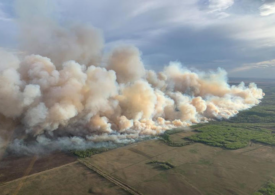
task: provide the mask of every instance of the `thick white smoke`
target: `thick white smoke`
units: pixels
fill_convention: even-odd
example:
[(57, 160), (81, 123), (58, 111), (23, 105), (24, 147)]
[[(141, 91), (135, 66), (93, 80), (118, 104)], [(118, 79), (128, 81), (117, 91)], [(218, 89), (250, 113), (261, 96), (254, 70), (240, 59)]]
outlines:
[(139, 50), (132, 46), (123, 46), (115, 48), (108, 54), (102, 53), (103, 45), (103, 38), (97, 29), (87, 26), (77, 25), (67, 28), (48, 22), (37, 25), (22, 24), (22, 42), (27, 55), (22, 57), (0, 49), (0, 114), (1, 124), (12, 121), (17, 125), (0, 128), (0, 146), (9, 139), (11, 143), (9, 148), (18, 152), (41, 152), (46, 148), (51, 150), (93, 147), (131, 142), (148, 135), (156, 135), (176, 127), (187, 127), (191, 125), (216, 119), (227, 119), (235, 115), (240, 111), (257, 105), (263, 97), (263, 92), (253, 83), (246, 87), (243, 82), (237, 86), (230, 86), (227, 82), (227, 73), (222, 69), (212, 72), (191, 71), (183, 67), (177, 62), (172, 62), (159, 73), (145, 69)]
[[(155, 135), (176, 127), (184, 127), (214, 119), (227, 119), (235, 115), (241, 110), (247, 109), (259, 103), (264, 94), (255, 84), (251, 84), (247, 87), (242, 83), (237, 86), (228, 86), (226, 72), (220, 69), (215, 72), (193, 72), (174, 62), (170, 63), (162, 72), (146, 71), (143, 66), (138, 50), (133, 47), (122, 47), (114, 50), (105, 64), (105, 66), (82, 65), (74, 61), (66, 61), (59, 70), (49, 58), (38, 55), (29, 55), (20, 61), (12, 54), (1, 50), (0, 93), (0, 113), (3, 117), (18, 121), (26, 137), (33, 137), (42, 146), (46, 146), (61, 150), (65, 146), (71, 146), (68, 148), (79, 148), (101, 142), (130, 142), (144, 135)], [(16, 150), (28, 148), (22, 140), (16, 136), (16, 141), (10, 146)]]

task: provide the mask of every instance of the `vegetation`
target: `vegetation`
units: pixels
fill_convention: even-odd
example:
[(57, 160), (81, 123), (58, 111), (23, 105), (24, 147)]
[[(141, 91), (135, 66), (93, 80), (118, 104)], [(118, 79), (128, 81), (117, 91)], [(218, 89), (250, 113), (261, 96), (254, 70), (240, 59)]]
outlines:
[(184, 131), (183, 128), (175, 128), (173, 129), (172, 129), (168, 131), (165, 132), (165, 134), (170, 135), (176, 134)]
[(201, 127), (195, 130), (200, 133), (191, 136), (185, 139), (197, 142), (205, 143), (205, 144), (217, 147), (222, 147), (228, 149), (236, 149), (246, 147), (251, 141), (275, 146), (275, 135), (272, 130), (269, 130), (265, 128), (252, 128), (248, 126), (242, 125), (233, 125), (229, 123), (223, 123), (219, 124), (212, 124)]
[(210, 160), (205, 159), (201, 159), (197, 162), (202, 165), (212, 165), (212, 162), (208, 161)]
[(195, 154), (199, 153), (198, 152), (198, 150), (194, 148), (192, 149), (190, 149), (189, 152)]
[(164, 134), (160, 135), (161, 140), (167, 144), (168, 145), (172, 147), (180, 147), (184, 146), (189, 145), (193, 142), (190, 141), (186, 141), (182, 143), (178, 143), (171, 141), (169, 135), (173, 134), (175, 132), (172, 132), (166, 131)]
[(107, 148), (90, 148), (92, 149), (80, 150), (73, 150), (72, 153), (77, 156), (81, 158), (84, 158), (89, 157), (93, 155), (101, 153), (110, 150)]
[(275, 184), (271, 182), (269, 182), (269, 183), (258, 191), (259, 192), (254, 193), (254, 195), (275, 195)]
[(88, 191), (88, 193), (91, 193), (92, 195), (93, 191), (91, 187)]
[(162, 169), (162, 170), (166, 170), (174, 168), (174, 166), (168, 162), (156, 161), (151, 161), (145, 164), (147, 164), (155, 165), (155, 168)]

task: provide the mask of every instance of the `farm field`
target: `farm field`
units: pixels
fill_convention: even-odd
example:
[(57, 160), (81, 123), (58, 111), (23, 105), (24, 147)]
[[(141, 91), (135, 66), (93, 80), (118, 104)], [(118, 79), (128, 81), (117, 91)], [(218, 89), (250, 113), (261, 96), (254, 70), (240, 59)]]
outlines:
[(51, 169), (57, 167), (62, 166), (69, 163), (75, 162), (77, 159), (75, 156), (68, 154), (60, 152), (57, 152), (43, 156), (37, 157), (39, 156), (23, 156), (19, 157), (11, 156), (5, 158), (0, 161), (0, 183), (6, 182), (23, 177), (24, 175), (28, 175), (32, 174)]
[[(144, 194), (183, 194), (210, 194), (252, 194), (258, 190), (265, 182), (271, 180), (275, 175), (275, 150), (273, 147), (255, 144), (242, 149), (230, 151), (215, 147), (206, 146), (202, 144), (198, 143), (182, 147), (170, 147), (159, 141), (147, 141), (139, 144), (117, 149), (93, 156), (89, 160), (92, 164), (106, 171), (106, 172), (133, 187)], [(145, 163), (153, 160), (162, 161), (167, 161), (176, 167), (168, 170), (159, 170)]]
[(34, 174), (26, 178), (21, 178), (5, 184), (0, 185), (0, 189), (1, 195), (7, 195), (16, 194), (20, 195), (41, 194), (46, 195), (55, 194), (62, 195), (73, 194), (77, 195), (100, 194), (108, 194), (112, 195), (119, 194), (124, 195), (128, 194), (112, 183), (106, 180), (94, 172), (93, 172), (83, 165), (76, 161), (69, 164), (46, 171)]

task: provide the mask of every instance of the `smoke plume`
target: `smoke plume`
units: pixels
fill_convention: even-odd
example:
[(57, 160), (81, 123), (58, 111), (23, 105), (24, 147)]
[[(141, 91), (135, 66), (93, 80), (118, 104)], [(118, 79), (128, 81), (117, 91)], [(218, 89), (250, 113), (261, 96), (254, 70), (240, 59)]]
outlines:
[(128, 143), (150, 135), (157, 135), (172, 128), (185, 127), (218, 119), (227, 119), (236, 115), (239, 111), (248, 109), (258, 104), (263, 97), (263, 92), (253, 82), (247, 86), (243, 83), (231, 86), (227, 82), (227, 73), (221, 69), (208, 72), (192, 71), (184, 67), (179, 62), (172, 62), (160, 72), (145, 69), (141, 56), (141, 52), (135, 46), (120, 46), (107, 53), (103, 52), (104, 42), (99, 30), (90, 26), (77, 24), (69, 27), (64, 27), (52, 22), (40, 20), (37, 25), (21, 22), (21, 45), (27, 55), (17, 55), (0, 49), (0, 120), (2, 126), (0, 130), (0, 147), (9, 141), (8, 149), (21, 153), (35, 153), (47, 150), (59, 150), (92, 147), (111, 146), (117, 143)]

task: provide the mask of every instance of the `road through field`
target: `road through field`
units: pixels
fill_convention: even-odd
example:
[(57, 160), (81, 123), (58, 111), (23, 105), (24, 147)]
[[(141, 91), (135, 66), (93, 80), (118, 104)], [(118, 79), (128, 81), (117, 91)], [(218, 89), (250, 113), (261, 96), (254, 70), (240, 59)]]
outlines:
[(97, 167), (93, 165), (87, 160), (83, 159), (79, 159), (78, 161), (80, 162), (90, 169), (94, 171), (108, 180), (113, 183), (120, 187), (126, 191), (133, 195), (142, 195), (142, 194), (128, 185), (120, 181), (116, 178), (115, 178), (108, 174), (103, 171)]

